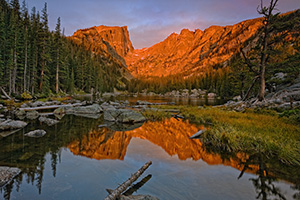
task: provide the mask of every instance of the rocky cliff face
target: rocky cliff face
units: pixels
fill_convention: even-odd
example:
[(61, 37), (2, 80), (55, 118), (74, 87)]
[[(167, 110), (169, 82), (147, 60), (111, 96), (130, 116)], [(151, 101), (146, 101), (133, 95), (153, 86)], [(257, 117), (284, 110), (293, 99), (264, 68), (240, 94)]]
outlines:
[(91, 49), (96, 53), (102, 52), (107, 56), (111, 56), (121, 62), (124, 66), (128, 66), (128, 69), (132, 75), (136, 77), (141, 76), (163, 76), (179, 74), (183, 74), (188, 75), (201, 73), (204, 68), (217, 64), (226, 65), (226, 61), (239, 49), (244, 42), (255, 34), (262, 24), (262, 19), (254, 19), (241, 22), (235, 25), (229, 26), (212, 26), (203, 31), (199, 30), (191, 31), (187, 29), (183, 29), (180, 34), (173, 33), (163, 41), (149, 48), (139, 49), (134, 50), (128, 34), (127, 27), (112, 27), (102, 26), (79, 30), (71, 37), (76, 43), (84, 44), (87, 48)]
[(103, 54), (107, 56), (111, 56), (118, 60), (125, 66), (126, 66), (124, 59), (128, 53), (134, 50), (134, 49), (130, 40), (128, 31), (126, 26), (122, 27), (110, 27), (101, 25), (103, 26), (94, 27), (86, 29), (81, 29), (76, 31), (70, 38), (74, 41), (79, 44), (84, 44), (85, 47), (92, 50), (94, 52), (99, 54)]
[(217, 64), (226, 65), (226, 61), (241, 47), (241, 44), (254, 35), (261, 26), (262, 22), (261, 19), (254, 19), (241, 22), (235, 25), (222, 27), (220, 26), (212, 26), (203, 31), (199, 30), (191, 31), (184, 29), (178, 34), (173, 33), (165, 40), (149, 48), (139, 49), (129, 52), (125, 59), (130, 71), (134, 77), (142, 76), (163, 76), (178, 74), (183, 74), (188, 75), (200, 73), (203, 68)]

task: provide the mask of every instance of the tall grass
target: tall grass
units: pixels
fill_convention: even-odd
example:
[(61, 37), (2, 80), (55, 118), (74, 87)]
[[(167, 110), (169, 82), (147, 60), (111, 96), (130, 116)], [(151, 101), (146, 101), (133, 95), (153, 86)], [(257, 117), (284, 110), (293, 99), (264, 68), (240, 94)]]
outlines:
[(250, 154), (257, 153), (263, 153), (269, 157), (275, 158), (286, 164), (300, 166), (300, 124), (295, 124), (285, 118), (279, 118), (277, 114), (272, 113), (272, 115), (269, 114), (255, 113), (252, 109), (244, 113), (225, 110), (220, 108), (206, 107), (201, 108), (195, 107), (189, 107), (181, 106), (180, 109), (183, 115), (191, 121), (195, 123), (211, 123), (213, 124), (205, 133), (202, 137), (203, 143), (206, 145), (210, 145), (220, 150), (235, 153), (242, 151)]

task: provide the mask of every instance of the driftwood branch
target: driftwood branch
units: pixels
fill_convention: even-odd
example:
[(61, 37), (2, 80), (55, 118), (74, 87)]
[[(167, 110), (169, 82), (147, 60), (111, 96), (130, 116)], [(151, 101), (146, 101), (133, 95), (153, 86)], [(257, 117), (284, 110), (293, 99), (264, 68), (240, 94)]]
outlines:
[(149, 161), (143, 166), (135, 173), (126, 181), (122, 183), (119, 187), (112, 191), (113, 190), (107, 190), (110, 194), (103, 200), (114, 200), (118, 198), (127, 188), (141, 176), (144, 172), (152, 163), (153, 162)]
[(4, 95), (4, 96), (10, 100), (11, 100), (11, 98), (5, 91), (1, 86), (0, 89)]

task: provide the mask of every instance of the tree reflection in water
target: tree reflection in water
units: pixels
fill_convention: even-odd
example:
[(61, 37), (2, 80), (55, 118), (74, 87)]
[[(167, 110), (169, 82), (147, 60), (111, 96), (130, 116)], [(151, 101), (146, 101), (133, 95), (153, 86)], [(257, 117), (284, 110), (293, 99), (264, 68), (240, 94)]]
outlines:
[[(79, 155), (99, 160), (104, 159), (113, 159), (124, 160), (128, 146), (132, 138), (139, 138), (147, 140), (160, 147), (171, 156), (177, 155), (180, 160), (185, 160), (189, 159), (198, 160), (202, 160), (210, 165), (217, 165), (221, 164), (235, 168), (241, 171), (240, 178), (245, 172), (257, 174), (257, 178), (251, 179), (257, 192), (257, 198), (265, 200), (272, 196), (282, 199), (286, 199), (274, 184), (276, 177), (290, 182), (296, 184), (294, 188), (297, 192), (294, 196), (295, 199), (299, 198), (299, 178), (300, 174), (299, 169), (289, 168), (285, 168), (277, 163), (272, 164), (261, 155), (255, 155), (249, 156), (244, 153), (240, 153), (236, 155), (228, 155), (221, 152), (217, 152), (212, 149), (209, 151), (203, 146), (200, 140), (192, 140), (188, 138), (203, 127), (197, 126), (188, 122), (171, 118), (158, 122), (147, 122), (142, 126), (133, 130), (129, 127), (121, 127), (120, 131), (116, 131), (119, 125), (111, 125), (112, 129), (106, 128), (98, 128), (98, 125), (103, 123), (103, 120), (87, 119), (82, 117), (66, 116), (54, 127), (45, 127), (37, 122), (36, 124), (31, 123), (25, 130), (5, 138), (0, 138), (0, 166), (19, 167), (23, 171), (15, 180), (0, 190), (5, 199), (9, 199), (14, 186), (18, 192), (23, 181), (36, 185), (39, 194), (42, 192), (42, 184), (45, 166), (45, 155), (50, 155), (52, 174), (55, 178), (58, 163), (60, 162), (61, 152), (62, 147), (67, 147), (75, 155)], [(44, 129), (48, 132), (43, 138), (35, 139), (23, 137), (25, 132), (36, 129)], [(136, 189), (147, 181), (144, 181), (131, 190)], [(293, 174), (293, 170), (297, 172)]]
[(251, 178), (250, 180), (252, 181), (257, 193), (258, 194), (256, 198), (259, 199), (266, 200), (271, 198), (269, 197), (274, 197), (275, 200), (277, 196), (278, 198), (284, 200), (286, 199), (284, 195), (281, 193), (280, 188), (276, 187), (273, 183), (278, 179), (272, 175), (268, 172), (268, 168), (266, 163), (265, 161), (266, 159), (263, 154), (255, 154), (255, 155), (248, 156), (250, 157), (245, 161), (247, 162), (240, 163), (244, 166), (238, 178), (239, 179), (243, 176), (244, 172), (248, 169), (250, 170), (254, 169), (250, 166), (258, 166), (258, 170), (256, 171), (257, 177), (258, 178)]

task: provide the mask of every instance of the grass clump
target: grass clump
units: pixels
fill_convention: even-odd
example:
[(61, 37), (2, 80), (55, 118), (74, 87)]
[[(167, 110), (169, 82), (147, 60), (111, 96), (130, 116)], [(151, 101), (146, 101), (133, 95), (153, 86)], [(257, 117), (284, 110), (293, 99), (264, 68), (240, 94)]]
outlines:
[(205, 133), (202, 138), (204, 144), (213, 146), (223, 151), (233, 152), (231, 153), (243, 152), (251, 154), (256, 153), (264, 153), (266, 156), (278, 159), (283, 163), (300, 166), (300, 126), (292, 121), (281, 118), (275, 112), (261, 112), (250, 110), (243, 113), (232, 111), (227, 111), (220, 108), (206, 107), (201, 108), (193, 106), (187, 107), (182, 105), (180, 108), (181, 113), (192, 122), (197, 123), (211, 123), (213, 124)]
[(162, 111), (164, 110), (156, 109), (146, 109), (141, 112), (144, 117), (148, 120), (155, 121), (160, 121), (164, 119), (172, 117), (170, 116), (172, 115), (168, 112)]

